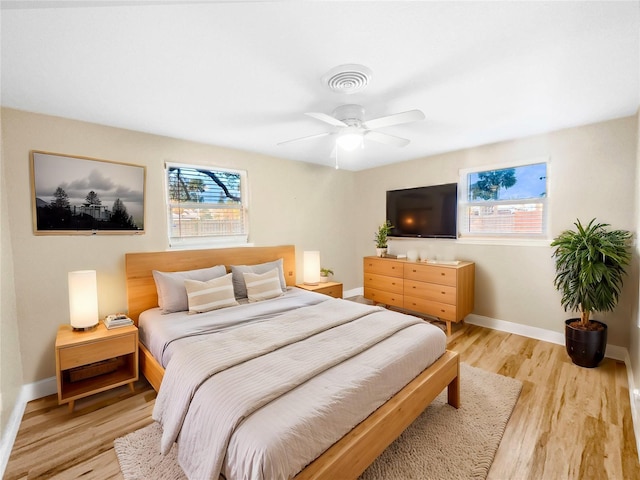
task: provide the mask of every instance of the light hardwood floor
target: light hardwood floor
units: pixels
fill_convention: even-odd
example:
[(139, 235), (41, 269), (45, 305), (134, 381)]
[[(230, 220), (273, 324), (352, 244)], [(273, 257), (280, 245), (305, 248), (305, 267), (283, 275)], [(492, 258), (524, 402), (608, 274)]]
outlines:
[[(613, 480), (640, 479), (640, 469), (633, 430), (625, 364), (607, 358), (597, 369), (586, 369), (573, 365), (561, 346), (471, 325), (454, 325), (454, 331), (448, 342), (449, 348), (460, 353), (462, 361), (485, 370), (520, 379), (523, 383), (523, 390), (509, 423), (489, 474), (489, 479), (548, 479)], [(78, 401), (75, 413), (69, 413), (66, 405), (58, 406), (56, 395), (28, 403), (4, 479), (48, 478), (122, 479), (112, 440), (150, 423), (155, 394), (146, 381), (139, 381), (133, 394), (126, 386)]]

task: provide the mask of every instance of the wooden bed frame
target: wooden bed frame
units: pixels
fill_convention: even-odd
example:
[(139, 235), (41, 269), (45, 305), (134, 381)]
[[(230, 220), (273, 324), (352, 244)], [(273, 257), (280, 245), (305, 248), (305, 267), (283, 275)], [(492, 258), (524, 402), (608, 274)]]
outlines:
[[(448, 403), (457, 409), (460, 405), (459, 372), (459, 357), (457, 353), (447, 350), (443, 356), (421, 373), (394, 396), (298, 474), (295, 480), (318, 479), (356, 479), (421, 413), (444, 389), (448, 388)], [(283, 258), (285, 279), (288, 287), (296, 284), (295, 247), (290, 245), (270, 247), (243, 247), (219, 249), (133, 253), (125, 254), (128, 313), (136, 325), (141, 312), (157, 306), (157, 293), (151, 270), (182, 271), (223, 264), (230, 272), (230, 265), (249, 265), (267, 262)], [(157, 392), (159, 388), (165, 371), (144, 346), (140, 343), (140, 370)]]

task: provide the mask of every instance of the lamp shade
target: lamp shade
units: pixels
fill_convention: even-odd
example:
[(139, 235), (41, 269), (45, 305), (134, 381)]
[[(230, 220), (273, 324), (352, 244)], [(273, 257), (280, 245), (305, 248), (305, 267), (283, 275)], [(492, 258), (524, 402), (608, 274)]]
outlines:
[(96, 270), (70, 271), (68, 275), (70, 322), (71, 326), (75, 329), (87, 329), (96, 325), (99, 320), (97, 294)]
[(303, 264), (304, 272), (303, 281), (305, 284), (312, 285), (317, 285), (320, 280), (320, 255), (319, 251), (304, 251)]

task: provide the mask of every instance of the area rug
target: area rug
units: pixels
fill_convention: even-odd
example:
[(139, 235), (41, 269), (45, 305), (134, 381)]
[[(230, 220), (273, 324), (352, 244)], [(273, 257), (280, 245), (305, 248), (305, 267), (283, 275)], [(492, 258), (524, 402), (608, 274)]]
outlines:
[[(383, 453), (361, 476), (360, 480), (447, 479), (486, 479), (508, 421), (519, 396), (522, 386), (521, 381), (492, 373), (461, 363), (461, 407), (457, 410), (446, 403), (446, 390), (424, 411), (402, 435), (386, 449)], [(125, 480), (153, 479), (158, 480), (182, 480), (186, 479), (177, 462), (177, 444), (173, 447), (168, 455), (162, 457), (158, 452), (161, 432), (157, 422), (115, 440), (114, 446)]]

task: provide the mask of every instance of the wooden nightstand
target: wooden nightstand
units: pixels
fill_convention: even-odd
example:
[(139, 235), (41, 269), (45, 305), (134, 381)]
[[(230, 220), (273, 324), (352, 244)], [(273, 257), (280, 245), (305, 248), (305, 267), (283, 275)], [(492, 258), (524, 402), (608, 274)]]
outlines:
[(101, 320), (95, 329), (88, 331), (74, 331), (70, 325), (60, 325), (57, 335), (55, 346), (58, 404), (69, 403), (69, 411), (73, 411), (75, 400), (103, 391), (123, 385), (128, 384), (133, 392), (135, 382), (138, 378), (138, 329), (134, 326), (107, 329)]
[(343, 294), (343, 287), (342, 283), (336, 282), (324, 282), (316, 285), (298, 284), (297, 283), (296, 287), (315, 292), (331, 296), (337, 298), (342, 298)]

